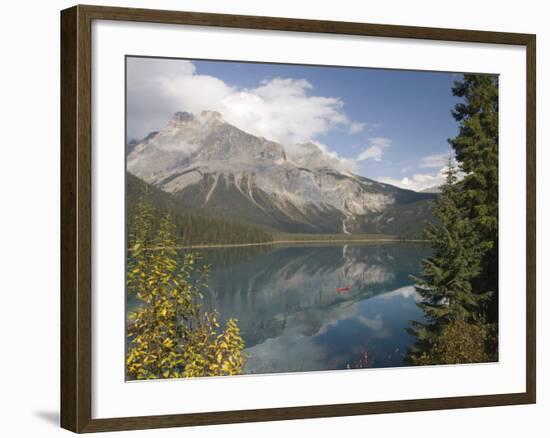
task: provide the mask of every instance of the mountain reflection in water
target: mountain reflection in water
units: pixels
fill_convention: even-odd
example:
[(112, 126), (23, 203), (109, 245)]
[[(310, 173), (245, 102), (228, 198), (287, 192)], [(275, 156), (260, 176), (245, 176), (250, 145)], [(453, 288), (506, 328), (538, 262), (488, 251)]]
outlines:
[(422, 313), (416, 305), (418, 298), (409, 275), (417, 275), (421, 267), (421, 260), (429, 255), (429, 249), (419, 244), (354, 244), (321, 246), (301, 245), (254, 248), (220, 248), (201, 251), (205, 261), (211, 265), (207, 303), (219, 311), (221, 319), (237, 318), (249, 356), (244, 373), (269, 373), (344, 369), (356, 366), (367, 351), (369, 368), (403, 366), (406, 350), (415, 340), (406, 330), (411, 320), (423, 320)]

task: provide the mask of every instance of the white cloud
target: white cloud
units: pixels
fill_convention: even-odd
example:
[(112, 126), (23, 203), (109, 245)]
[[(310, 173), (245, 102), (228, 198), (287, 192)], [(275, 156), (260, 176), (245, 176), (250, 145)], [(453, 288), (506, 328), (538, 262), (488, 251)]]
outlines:
[(360, 122), (353, 122), (351, 123), (349, 132), (352, 134), (364, 131), (371, 132), (382, 127), (382, 123), (378, 122), (374, 123)]
[(380, 161), (382, 157), (383, 153), (382, 148), (378, 146), (370, 146), (359, 154), (357, 157), (358, 162), (359, 161), (363, 161), (368, 159), (372, 159), (376, 161)]
[(162, 91), (162, 80), (168, 78), (176, 78), (182, 76), (187, 76), (195, 72), (195, 65), (188, 61), (169, 59), (136, 58), (130, 56), (127, 61), (127, 132), (129, 139), (135, 139), (142, 138), (150, 132), (161, 129), (174, 112), (178, 110), (176, 101)]
[(220, 102), (229, 97), (236, 91), (231, 87), (227, 86), (224, 82), (214, 77), (205, 75), (192, 74), (183, 74), (177, 77), (171, 78), (159, 78), (160, 90), (168, 97), (172, 98), (181, 110), (187, 111), (193, 113), (197, 113), (203, 110), (209, 109), (218, 110)]
[[(448, 166), (449, 153), (442, 153), (423, 157), (418, 165), (418, 168), (435, 168), (439, 169), (428, 173), (416, 173), (412, 175), (401, 178), (394, 178), (388, 176), (377, 178), (378, 181), (414, 191), (421, 191), (427, 189), (437, 188), (445, 183)], [(459, 181), (466, 175), (462, 172), (458, 171), (456, 175)], [(401, 173), (408, 172), (409, 168), (402, 168)], [(456, 160), (453, 158), (454, 165), (457, 166)]]
[(420, 295), (416, 291), (415, 287), (411, 285), (412, 286), (405, 286), (384, 294), (379, 295), (377, 298), (383, 300), (390, 300), (397, 297), (400, 298), (408, 298), (413, 297), (416, 301), (420, 301), (421, 299)]
[(358, 171), (357, 166), (357, 162), (355, 159), (351, 159), (339, 156), (336, 152), (330, 151), (328, 147), (324, 144), (320, 142), (316, 141), (310, 141), (314, 144), (317, 145), (324, 155), (328, 163), (334, 167), (340, 170), (355, 173)]
[(424, 168), (440, 168), (445, 166), (448, 162), (449, 157), (449, 153), (443, 153), (441, 154), (436, 154), (427, 156), (422, 158), (419, 167)]
[(391, 140), (387, 138), (381, 137), (376, 137), (368, 139), (369, 146), (360, 153), (359, 153), (357, 157), (357, 161), (362, 161), (370, 159), (377, 161), (381, 161), (383, 154), (385, 149), (391, 146)]
[(252, 89), (239, 90), (220, 100), (218, 109), (227, 121), (250, 133), (276, 141), (290, 147), (295, 144), (308, 141), (338, 125), (346, 125), (350, 123), (347, 117), (342, 111), (343, 103), (339, 98), (315, 96), (307, 94), (313, 87), (308, 81), (301, 79), (290, 79), (277, 78), (264, 82), (259, 87)]
[(375, 145), (384, 148), (391, 146), (392, 142), (392, 140), (388, 138), (382, 137), (373, 137), (368, 140), (370, 145)]
[(437, 187), (443, 184), (445, 180), (445, 176), (439, 173), (437, 174), (415, 174), (409, 177), (405, 177), (401, 179), (397, 179), (390, 177), (382, 177), (378, 178), (378, 181), (389, 184), (409, 190), (420, 191), (428, 188)]
[(352, 122), (349, 127), (349, 131), (351, 134), (355, 134), (363, 131), (367, 125), (366, 123), (358, 122)]
[(368, 328), (373, 331), (380, 331), (383, 327), (384, 326), (382, 318), (380, 314), (376, 314), (375, 318), (369, 318), (360, 314), (357, 318), (358, 322), (364, 325)]
[[(390, 177), (383, 177), (377, 178), (378, 181), (406, 189), (417, 191), (425, 190), (425, 189), (438, 187), (444, 184), (446, 177), (445, 173), (448, 166), (444, 166), (434, 173), (417, 173), (410, 176), (399, 179)], [(457, 177), (460, 181), (464, 176), (463, 172), (458, 172)]]
[[(296, 144), (310, 141), (338, 126), (345, 128), (350, 132), (360, 132), (366, 124), (350, 121), (343, 109), (343, 102), (339, 97), (314, 96), (312, 84), (304, 79), (282, 78), (278, 77), (263, 81), (257, 87), (247, 89), (233, 86), (215, 77), (198, 73), (194, 64), (190, 61), (144, 58), (128, 58), (128, 138), (141, 138), (150, 132), (162, 128), (176, 111), (200, 112), (204, 110), (212, 110), (220, 112), (226, 121), (249, 133), (282, 143), (289, 150)], [(355, 171), (355, 161), (342, 158), (323, 145), (327, 155), (340, 163), (342, 168)]]

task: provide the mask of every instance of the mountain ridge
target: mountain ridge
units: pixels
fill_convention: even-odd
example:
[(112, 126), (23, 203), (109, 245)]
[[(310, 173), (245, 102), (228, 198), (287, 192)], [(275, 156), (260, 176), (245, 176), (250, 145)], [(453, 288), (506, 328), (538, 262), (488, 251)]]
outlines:
[(281, 144), (246, 132), (226, 122), (218, 112), (204, 111), (197, 115), (177, 111), (164, 128), (127, 147), (127, 170), (135, 176), (172, 195), (189, 207), (283, 232), (330, 233), (375, 233), (395, 234), (420, 232), (424, 225), (422, 221), (430, 216), (427, 204), (434, 194), (418, 193), (375, 181), (338, 168), (337, 158), (329, 155), (313, 142), (302, 143), (287, 149)]

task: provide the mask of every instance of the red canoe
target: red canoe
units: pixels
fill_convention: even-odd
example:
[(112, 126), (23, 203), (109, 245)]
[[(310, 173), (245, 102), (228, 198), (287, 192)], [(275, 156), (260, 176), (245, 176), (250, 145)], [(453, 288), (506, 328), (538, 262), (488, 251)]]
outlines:
[(340, 287), (335, 289), (336, 292), (341, 293), (349, 291), (352, 288), (348, 286), (345, 287)]

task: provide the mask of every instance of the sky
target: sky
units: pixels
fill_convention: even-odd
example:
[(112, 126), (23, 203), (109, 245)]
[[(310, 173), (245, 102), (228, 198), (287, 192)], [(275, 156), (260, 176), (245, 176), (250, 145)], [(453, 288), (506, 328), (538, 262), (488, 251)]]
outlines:
[(127, 57), (127, 135), (129, 140), (142, 138), (150, 132), (162, 129), (176, 111), (187, 111), (195, 114), (207, 109), (220, 112), (226, 121), (249, 133), (282, 143), (288, 151), (300, 143), (313, 140), (326, 153), (337, 159), (340, 168), (369, 178), (414, 190), (419, 190), (440, 185), (444, 179), (442, 171), (451, 151), (447, 141), (459, 131), (450, 111), (459, 100), (452, 95), (451, 87), (462, 75), (454, 73), (321, 66)]

